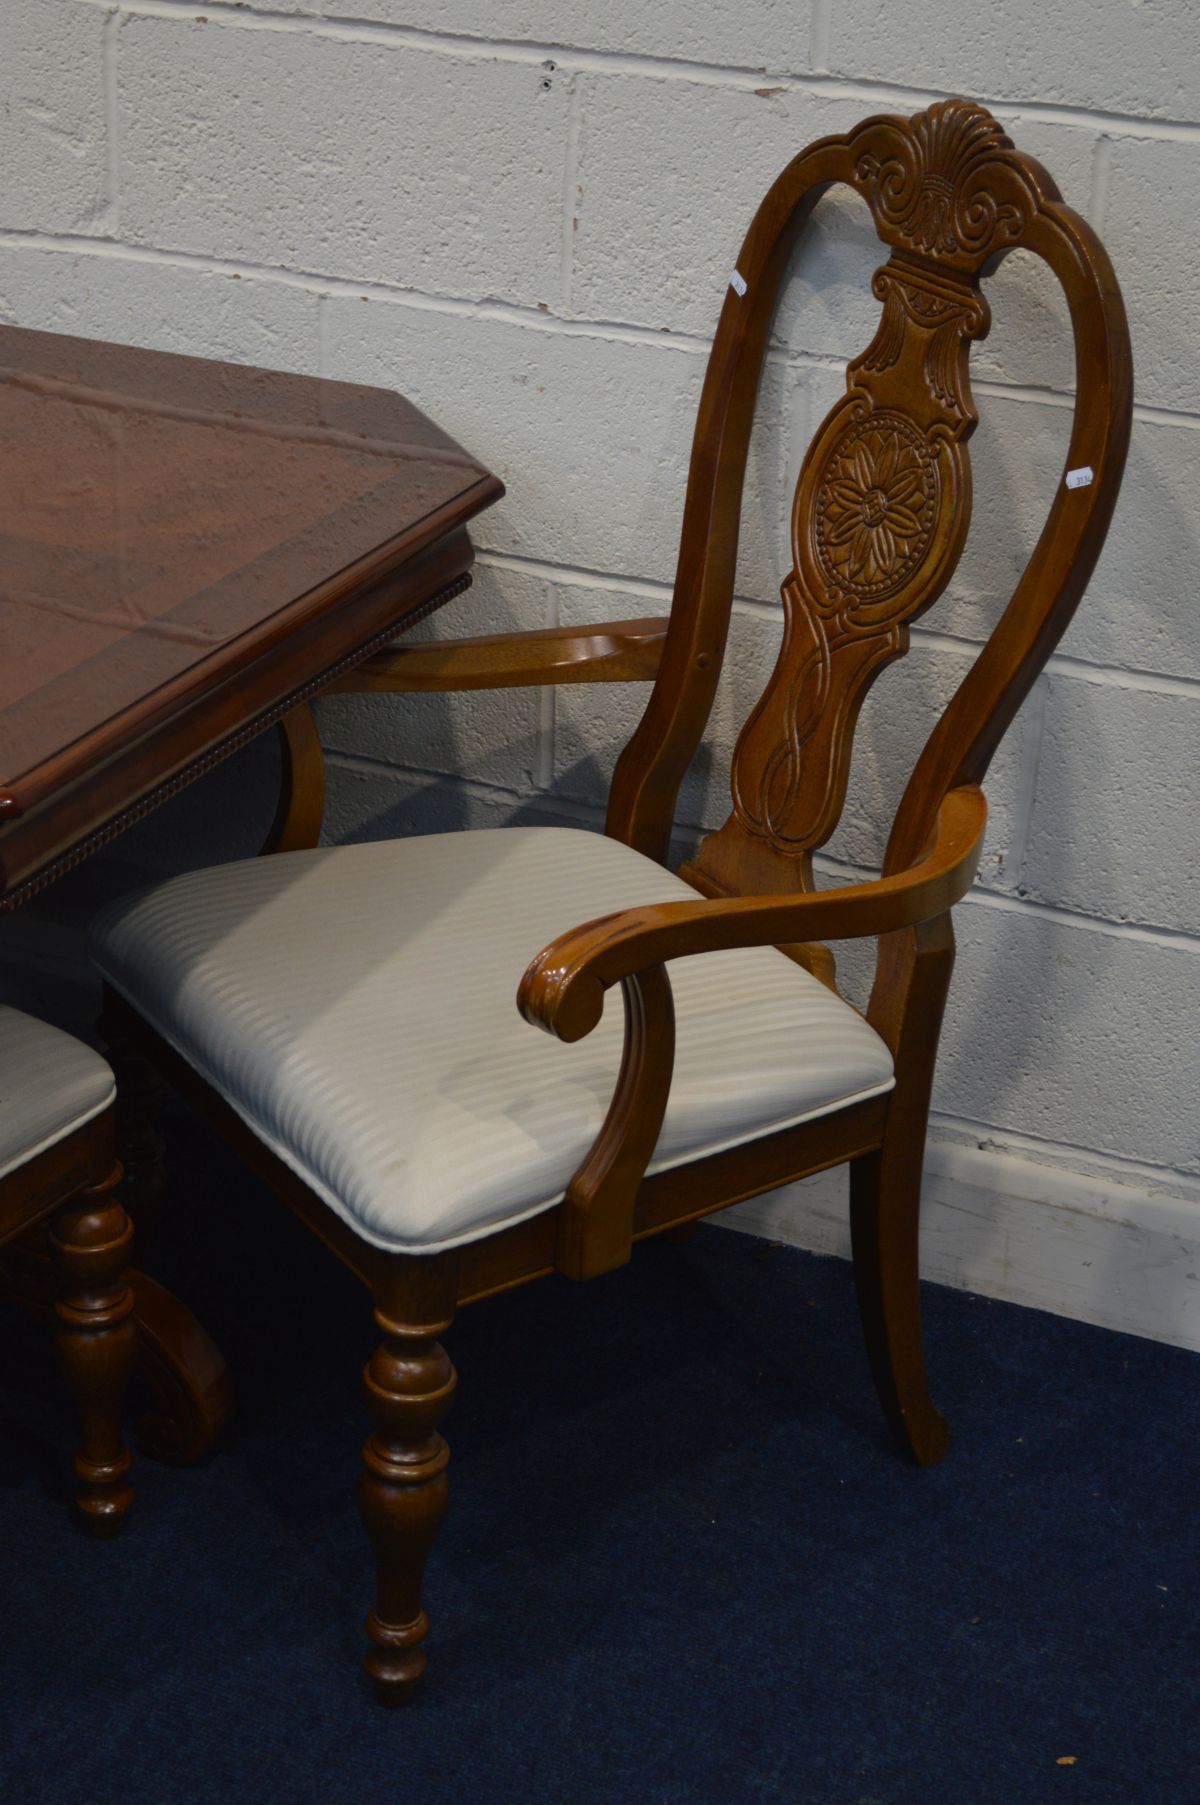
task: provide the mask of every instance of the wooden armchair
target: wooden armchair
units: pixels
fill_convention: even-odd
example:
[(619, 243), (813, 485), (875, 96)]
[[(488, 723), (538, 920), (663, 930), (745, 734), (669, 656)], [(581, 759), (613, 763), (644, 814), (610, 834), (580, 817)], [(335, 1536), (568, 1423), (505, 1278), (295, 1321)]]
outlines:
[[(364, 1378), (370, 1419), (360, 1503), (379, 1572), (366, 1664), (385, 1703), (405, 1697), (425, 1665), (421, 1574), (446, 1507), (447, 1448), (438, 1431), (457, 1381), (440, 1341), (459, 1305), (555, 1270), (582, 1279), (627, 1261), (633, 1243), (838, 1162), (850, 1161), (854, 1258), (863, 1325), (878, 1393), (900, 1444), (925, 1463), (943, 1454), (947, 1431), (927, 1392), (919, 1319), (917, 1229), (922, 1154), (939, 1028), (953, 961), (950, 909), (973, 881), (985, 824), (981, 784), (996, 746), (1074, 610), (1098, 556), (1118, 489), (1130, 426), (1131, 366), (1122, 303), (1104, 250), (1041, 170), (980, 107), (952, 99), (908, 120), (881, 116), (805, 150), (779, 177), (752, 222), (720, 317), (696, 428), (671, 619), (395, 651), (374, 658), (346, 686), (398, 690), (655, 677), (645, 713), (615, 772), (605, 836), (556, 828), (510, 829), (296, 852), (185, 876), (113, 910), (95, 926), (94, 947), (120, 1033), (176, 1081), (372, 1291), (381, 1340)], [(1076, 342), (1077, 400), (1067, 465), (1037, 547), (1002, 619), (932, 733), (900, 803), (879, 881), (815, 891), (811, 855), (831, 834), (843, 804), (855, 718), (867, 690), (950, 579), (970, 514), (968, 350), (989, 326), (980, 280), (1018, 245), (1044, 258), (1065, 289)], [(749, 432), (774, 303), (789, 259), (820, 193), (837, 181), (859, 193), (890, 256), (873, 280), (882, 320), (811, 447), (795, 494), (782, 652), (734, 751), (732, 814), (678, 876), (664, 869), (677, 789), (703, 734), (725, 650)], [(320, 749), (298, 716), (277, 844), (313, 839)], [(865, 1019), (835, 993), (823, 939), (877, 937), (877, 977)], [(604, 1009), (605, 992), (620, 986), (624, 1013)]]

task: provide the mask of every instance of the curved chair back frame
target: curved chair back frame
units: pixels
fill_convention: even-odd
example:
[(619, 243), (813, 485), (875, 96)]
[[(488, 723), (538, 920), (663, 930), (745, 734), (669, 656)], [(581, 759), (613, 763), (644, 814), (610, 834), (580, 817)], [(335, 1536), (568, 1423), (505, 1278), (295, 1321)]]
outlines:
[[(872, 281), (883, 310), (875, 339), (847, 369), (847, 392), (817, 432), (798, 481), (792, 516), (793, 566), (782, 587), (786, 629), (776, 669), (739, 738), (732, 769), (733, 812), (684, 874), (709, 895), (811, 890), (811, 854), (833, 833), (843, 805), (855, 722), (867, 690), (884, 665), (907, 649), (909, 622), (933, 604), (953, 573), (969, 526), (971, 489), (966, 443), (977, 420), (967, 381), (968, 348), (990, 325), (979, 281), (1019, 246), (1045, 259), (1066, 293), (1075, 340), (1076, 408), (1064, 476), (1027, 567), (1001, 619), (931, 735), (903, 796), (887, 847), (885, 873), (904, 869), (920, 856), (950, 788), (981, 781), (1000, 739), (1070, 619), (1099, 555), (1119, 487), (1131, 424), (1132, 368), (1123, 304), (1104, 248), (1036, 161), (1018, 152), (990, 113), (963, 100), (947, 100), (909, 119), (881, 116), (811, 146), (785, 169), (762, 202), (742, 246), (710, 356), (693, 443), (670, 628), (649, 706), (616, 768), (606, 831), (665, 861), (679, 785), (703, 735), (720, 673), (732, 603), (744, 476), (761, 368), (781, 283), (817, 199), (836, 182), (862, 195), (889, 256)], [(1066, 472), (1091, 472), (1067, 487)]]

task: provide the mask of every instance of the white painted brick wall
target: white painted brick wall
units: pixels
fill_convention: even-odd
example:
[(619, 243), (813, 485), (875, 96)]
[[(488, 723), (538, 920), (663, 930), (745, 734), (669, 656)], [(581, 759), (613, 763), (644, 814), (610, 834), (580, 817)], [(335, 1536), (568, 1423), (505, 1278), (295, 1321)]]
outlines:
[[(737, 250), (757, 203), (783, 166), (810, 139), (845, 127), (845, 106), (801, 91), (738, 84), (725, 87), (657, 75), (588, 74), (583, 77), (581, 125), (576, 165), (576, 228), (571, 285), (572, 312), (701, 336), (711, 335)], [(653, 170), (653, 205), (632, 205)]]
[(121, 232), (133, 242), (479, 298), (495, 294), (532, 306), (541, 298), (547, 270), (556, 269), (561, 245), (562, 146), (567, 130), (568, 84), (543, 81), (529, 64), (455, 57), (382, 41), (346, 41), (299, 32), (246, 32), (232, 41), (218, 23), (133, 16), (118, 33), (117, 128), (120, 145)]
[[(1200, 933), (1200, 771), (1200, 710), (1188, 690), (1167, 694), (1159, 687), (1112, 689), (1090, 675), (1057, 672), (1047, 680), (1037, 788), (1031, 813), (1023, 876), (1030, 895), (1092, 915)], [(1085, 811), (1076, 800), (1087, 787), (1093, 791)]]
[(8, 321), (37, 324), (45, 330), (86, 335), (174, 352), (271, 366), (315, 370), (320, 356), (320, 299), (310, 290), (231, 271), (91, 250), (76, 254), (68, 240), (50, 248), (33, 248), (0, 235), (0, 310)]
[[(937, 1100), (942, 1141), (1012, 1149), (1051, 1170), (1138, 1177), (1199, 1200), (1200, 946), (1200, 613), (1195, 595), (1200, 514), (1200, 19), (1193, 0), (1018, 0), (955, 9), (938, 0), (671, 0), (658, 6), (519, 0), (2, 0), (0, 21), (0, 316), (26, 324), (395, 386), (411, 395), (505, 477), (509, 496), (478, 523), (479, 583), (431, 629), (444, 634), (663, 611), (669, 601), (688, 450), (707, 346), (741, 236), (762, 190), (799, 146), (863, 116), (965, 91), (989, 102), (1105, 237), (1133, 315), (1138, 405), (1125, 490), (1113, 535), (1076, 621), (995, 764), (990, 835), (977, 895), (965, 906)], [(1059, 476), (1074, 378), (1063, 304), (1040, 265), (1017, 255), (991, 286), (994, 333), (977, 351), (976, 527), (952, 591), (916, 633), (909, 663), (884, 677), (864, 720), (848, 809), (827, 868), (845, 877), (872, 863), (919, 732), (1005, 604)], [(641, 690), (330, 701), (320, 717), (331, 756), (330, 832), (348, 837), (559, 818), (597, 826), (613, 758), (639, 711)], [(787, 287), (773, 336), (748, 489), (735, 630), (708, 751), (683, 791), (681, 838), (720, 820), (731, 741), (777, 644), (788, 504), (803, 448), (875, 322), (866, 282), (880, 255), (857, 202), (828, 198)], [(204, 840), (205, 796), (196, 792), (130, 843), (137, 858), (176, 862)], [(245, 764), (265, 808), (270, 771)], [(849, 952), (842, 968), (861, 991), (862, 953)]]
[(1121, 934), (983, 900), (963, 907), (958, 925), (959, 960), (941, 1059), (939, 1103), (944, 1110), (977, 1124), (1002, 1125), (1052, 1143), (1063, 1138), (1062, 1124), (1069, 1119), (1073, 1144), (1105, 1154), (1200, 1176), (1200, 1113), (1195, 1108), (1195, 1027), (1200, 1011), (1200, 966), (1193, 942), (1139, 934)]
[[(481, 691), (468, 711), (439, 695), (412, 696), (401, 711), (390, 696), (330, 697), (319, 705), (322, 741), (331, 752), (354, 755), (383, 767), (397, 765), (413, 769), (436, 769), (469, 780), (525, 793), (535, 787), (539, 770), (543, 699), (536, 690)], [(462, 631), (499, 633), (519, 626), (553, 625), (553, 602), (544, 579), (487, 567), (478, 570), (473, 588), (454, 612)], [(444, 634), (452, 624), (447, 620), (434, 623)]]
[(94, 230), (107, 202), (108, 175), (105, 79), (102, 39), (105, 21), (102, 11), (51, 4), (49, 0), (7, 0), (0, 26), (0, 170), (0, 223), (6, 228), (27, 228), (51, 233)]
[[(445, 37), (466, 37), (513, 47), (523, 44), (558, 46), (636, 56), (678, 58), (680, 17), (675, 5), (594, 4), (594, 0), (451, 0), (353, 0), (353, 17), (424, 30)], [(764, 64), (780, 55), (781, 46), (805, 47), (808, 41), (812, 0), (742, 0), (735, 10), (724, 0), (690, 0), (686, 18), (690, 60), (722, 64)], [(289, 9), (335, 17), (352, 11), (346, 0), (295, 0)]]
[(1001, 4), (946, 7), (941, 0), (905, 0), (901, 5), (881, 7), (873, 0), (832, 0), (828, 41), (830, 69), (842, 75), (916, 87), (929, 85), (1019, 103), (1031, 98), (1073, 107), (1110, 109), (1143, 117), (1195, 120), (1200, 110), (1200, 68), (1197, 59), (1193, 0), (1155, 0), (1146, 5), (1120, 0), (1083, 0), (1047, 5), (1044, 0), (1001, 0)]
[(673, 571), (688, 446), (704, 368), (700, 351), (655, 337), (630, 343), (596, 331), (565, 333), (535, 314), (533, 321), (443, 312), (382, 300), (337, 296), (324, 309), (329, 375), (401, 388), (502, 472), (509, 493), (477, 523), (478, 545), (528, 558), (669, 581)]
[[(1130, 314), (1139, 395), (1144, 403), (1172, 410), (1200, 410), (1200, 365), (1195, 355), (1195, 318), (1200, 299), (1200, 162), (1190, 139), (1163, 141), (1132, 137), (1113, 140), (1105, 168), (1106, 227), (1123, 250), (1119, 269)], [(1200, 57), (1193, 49), (1192, 71), (1200, 71)]]

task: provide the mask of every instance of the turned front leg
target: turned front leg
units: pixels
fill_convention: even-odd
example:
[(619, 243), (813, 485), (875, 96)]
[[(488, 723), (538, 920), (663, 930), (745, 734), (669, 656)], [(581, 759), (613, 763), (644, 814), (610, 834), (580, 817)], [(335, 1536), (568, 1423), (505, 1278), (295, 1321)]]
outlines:
[(96, 1536), (112, 1536), (121, 1526), (134, 1496), (127, 1479), (132, 1460), (122, 1432), (122, 1406), (136, 1357), (136, 1332), (132, 1314), (134, 1298), (125, 1278), (133, 1241), (133, 1227), (113, 1188), (121, 1176), (119, 1167), (103, 1185), (81, 1193), (57, 1210), (49, 1223), (49, 1240), (58, 1278), (56, 1350), (61, 1369), (75, 1401), (81, 1430), (81, 1445), (73, 1463), (80, 1485), (75, 1501), (88, 1528)]
[(373, 1430), (365, 1445), (359, 1495), (361, 1514), (377, 1563), (376, 1604), (365, 1625), (371, 1642), (364, 1659), (380, 1701), (391, 1706), (405, 1700), (427, 1665), (423, 1645), (430, 1624), (420, 1601), (424, 1568), (447, 1510), (449, 1449), (437, 1429), (451, 1403), (457, 1381), (454, 1368), (437, 1338), (448, 1328), (452, 1309), (440, 1320), (410, 1323), (397, 1320), (376, 1303), (375, 1317), (384, 1339), (365, 1369), (364, 1384)]

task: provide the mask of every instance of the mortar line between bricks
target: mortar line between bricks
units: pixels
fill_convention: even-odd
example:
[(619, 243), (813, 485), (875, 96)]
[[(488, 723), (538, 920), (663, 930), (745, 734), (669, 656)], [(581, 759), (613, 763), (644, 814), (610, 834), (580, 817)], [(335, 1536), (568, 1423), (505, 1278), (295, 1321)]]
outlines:
[(120, 189), (120, 122), (118, 88), (118, 38), (121, 21), (120, 14), (114, 11), (105, 18), (101, 34), (101, 51), (105, 122), (106, 222), (109, 231), (115, 236), (120, 227), (121, 202)]
[(1103, 238), (1107, 210), (1112, 147), (1112, 139), (1106, 134), (1102, 134), (1097, 140), (1093, 155), (1089, 209), (1089, 216), (1098, 235)]
[[(953, 1148), (957, 1143), (936, 1133), (941, 1130), (968, 1138), (979, 1151), (993, 1152), (1038, 1163), (1103, 1183), (1101, 1174), (1110, 1175), (1116, 1182), (1176, 1189), (1176, 1194), (1190, 1200), (1200, 1198), (1200, 1180), (1184, 1168), (1155, 1164), (1061, 1140), (1036, 1135), (935, 1108), (930, 1111), (930, 1125), (940, 1146)], [(1063, 1156), (1061, 1163), (1044, 1156), (1050, 1151)], [(1088, 1172), (1089, 1164), (1099, 1170)]]
[(564, 314), (570, 312), (573, 292), (574, 260), (574, 243), (577, 225), (579, 158), (582, 123), (581, 74), (575, 73), (570, 76), (566, 142), (564, 161), (563, 210), (560, 273), (560, 305)]
[(1029, 840), (1036, 800), (1046, 716), (1048, 686), (1043, 675), (1038, 677), (1029, 701), (1030, 716), (1022, 744), (1013, 821), (1011, 883), (1019, 887), (1024, 880)]
[(330, 368), (329, 324), (327, 303), (329, 297), (325, 292), (316, 295), (317, 321), (317, 349), (318, 375), (324, 378), (328, 377)]
[[(452, 777), (451, 781), (457, 791), (469, 799), (523, 809), (542, 814), (567, 817), (591, 831), (603, 832), (606, 818), (606, 805), (589, 803), (550, 791), (529, 790), (521, 791), (468, 778)], [(337, 766), (352, 774), (361, 774), (385, 779), (408, 778), (419, 784), (445, 784), (448, 774), (436, 770), (410, 766), (394, 766), (365, 756), (330, 750), (326, 754), (327, 765)], [(676, 823), (670, 857), (676, 865), (694, 856), (701, 830)]]
[[(670, 611), (674, 586), (666, 581), (598, 570), (481, 547), (476, 554), (480, 566), (504, 569), (550, 582), (564, 582), (578, 588), (635, 596)], [(1200, 678), (1190, 679), (1149, 670), (1101, 665), (1075, 655), (1054, 652), (1046, 664), (1046, 674), (1062, 674), (1109, 687), (1180, 696), (1193, 701), (1200, 699)], [(931, 648), (959, 654), (978, 654), (985, 640), (927, 626), (925, 619), (911, 626), (912, 639)], [(733, 613), (781, 625), (783, 619), (779, 602), (735, 594)]]
[[(493, 299), (473, 299), (398, 287), (370, 279), (356, 279), (176, 249), (168, 250), (95, 234), (51, 234), (0, 227), (0, 245), (57, 255), (88, 256), (267, 282), (336, 298), (359, 299), (471, 319), (482, 319), (556, 335), (656, 346), (694, 356), (707, 356), (712, 348), (709, 338), (634, 323), (581, 317), (569, 318), (536, 307)], [(971, 379), (974, 394), (1068, 409), (1074, 407), (1074, 392), (1041, 385), (1018, 384), (983, 378)], [(766, 355), (768, 366), (845, 374), (848, 357), (769, 344)], [(1135, 402), (1132, 415), (1139, 422), (1200, 431), (1200, 413), (1169, 409)]]
[[(619, 591), (624, 595), (650, 601), (666, 611), (670, 610), (673, 598), (673, 585), (665, 581), (603, 571), (538, 559), (493, 548), (479, 547), (477, 551), (477, 563), (544, 580), (551, 583), (562, 581), (576, 588), (606, 592)], [(735, 611), (764, 611), (777, 621), (782, 619), (779, 605), (736, 596), (733, 605)]]
[[(1188, 1200), (1200, 1200), (1200, 1180), (1183, 1166), (1154, 1166), (1143, 1159), (1132, 1159), (1123, 1153), (1109, 1153), (1070, 1141), (1060, 1141), (974, 1119), (973, 1115), (957, 1115), (951, 1110), (936, 1110), (929, 1110), (929, 1127), (938, 1146), (949, 1148), (961, 1144), (946, 1138), (950, 1134), (966, 1135), (978, 1152), (997, 1153), (1044, 1166), (1104, 1182), (1099, 1173), (1122, 1185), (1156, 1186)], [(1060, 1153), (1061, 1161), (1047, 1157), (1048, 1153)]]
[[(200, 273), (265, 281), (339, 298), (369, 300), (395, 306), (506, 323), (541, 332), (658, 345), (692, 355), (708, 355), (712, 342), (708, 339), (617, 322), (565, 318), (530, 306), (494, 299), (472, 299), (389, 285), (367, 278), (357, 279), (177, 249), (170, 250), (87, 234), (51, 234), (0, 228), (0, 245), (61, 255), (84, 256), (194, 270)], [(786, 355), (780, 347), (774, 355)]]
[[(1182, 678), (1164, 673), (1097, 664), (1074, 655), (1054, 652), (1045, 665), (1045, 675), (1065, 675), (1111, 688), (1180, 696), (1192, 701), (1200, 700), (1200, 679)], [(927, 617), (911, 626), (912, 640), (933, 650), (962, 655), (976, 655), (984, 648), (985, 636), (975, 638), (928, 626)], [(738, 597), (733, 602), (734, 612), (779, 623), (782, 610), (777, 603)], [(1080, 607), (1087, 608), (1086, 596)]]
[(556, 751), (555, 747), (557, 686), (549, 684), (541, 687), (538, 696), (538, 740), (535, 760), (534, 781), (539, 790), (549, 791), (554, 783)]
[[(1180, 929), (1122, 921), (1094, 915), (1059, 904), (1050, 904), (1028, 896), (1018, 896), (975, 884), (967, 894), (961, 906), (977, 905), (1004, 913), (1035, 916), (1053, 921), (1059, 925), (1118, 939), (1200, 955), (1200, 933)], [(878, 877), (878, 869), (818, 852), (814, 861), (820, 871), (846, 882), (857, 883)]]
[(813, 0), (810, 40), (810, 61), (814, 73), (828, 74), (831, 31), (831, 16), (832, 0)]
[[(371, 42), (484, 61), (506, 60), (535, 65), (551, 56), (564, 67), (754, 90), (766, 84), (821, 97), (920, 109), (945, 96), (943, 90), (884, 81), (879, 78), (829, 72), (807, 74), (766, 67), (697, 62), (646, 53), (597, 50), (565, 43), (450, 34), (356, 18), (250, 9), (239, 0), (209, 0), (202, 15), (197, 11), (202, 0), (120, 0), (120, 11), (127, 16), (156, 17), (191, 24), (202, 16), (206, 25), (236, 29), (268, 31), (352, 42)], [(1200, 123), (1040, 101), (1035, 98), (977, 91), (971, 97), (990, 108), (1042, 123), (1071, 125), (1115, 132), (1127, 137), (1200, 142)], [(75, 0), (77, 4), (109, 9), (115, 0)]]
[[(1184, 698), (1194, 703), (1200, 700), (1200, 680), (1184, 678), (1138, 669), (1125, 670), (1092, 664), (1088, 661), (1071, 655), (1054, 653), (1045, 668), (1048, 675), (1063, 675), (1102, 686)], [(1086, 598), (1081, 606), (1087, 607)]]
[(368, 755), (330, 749), (325, 754), (327, 764), (350, 772), (395, 780), (409, 779), (420, 785), (451, 782), (456, 789), (471, 799), (517, 807), (538, 809), (542, 812), (571, 815), (592, 828), (603, 829), (606, 810), (602, 805), (585, 803), (547, 790), (518, 790), (508, 786), (496, 785), (426, 767), (392, 764)]
[[(557, 686), (553, 684), (541, 685), (538, 694), (538, 744), (534, 777), (538, 787), (549, 790), (554, 782), (556, 757), (557, 699)], [(547, 626), (557, 628), (561, 624), (558, 585), (552, 582), (548, 586)]]
[(481, 547), (477, 551), (477, 563), (482, 566), (493, 566), (552, 582), (559, 580), (570, 582), (574, 587), (601, 590), (621, 589), (623, 593), (649, 600), (669, 610), (673, 595), (673, 585), (659, 580), (620, 575)]
[[(448, 780), (466, 795), (474, 799), (571, 815), (602, 829), (606, 812), (602, 805), (589, 804), (548, 791), (523, 791), (459, 776), (433, 768), (390, 764), (370, 756), (332, 750), (325, 755), (331, 765), (396, 781), (407, 778), (420, 783), (444, 783)], [(1119, 921), (976, 886), (967, 893), (963, 906), (972, 904), (1010, 914), (1034, 916), (1100, 936), (1200, 954), (1200, 934)], [(851, 884), (877, 879), (879, 870), (818, 852), (815, 862), (820, 872)], [(691, 831), (694, 824), (676, 823), (678, 830)]]

